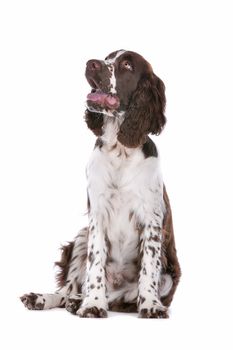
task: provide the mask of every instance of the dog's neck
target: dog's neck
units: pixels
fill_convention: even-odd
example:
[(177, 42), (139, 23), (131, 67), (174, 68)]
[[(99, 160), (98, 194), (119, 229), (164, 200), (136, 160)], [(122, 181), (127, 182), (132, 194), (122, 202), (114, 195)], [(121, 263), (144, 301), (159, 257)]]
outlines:
[(119, 131), (121, 125), (124, 119), (124, 112), (120, 112), (120, 113), (113, 117), (106, 115), (104, 115), (104, 121), (102, 130), (103, 132), (101, 138), (105, 144), (111, 147), (117, 143), (117, 135)]
[(120, 166), (126, 162), (128, 162), (138, 156), (138, 150), (142, 147), (128, 148), (118, 141), (117, 136), (121, 125), (124, 120), (124, 113), (120, 113), (120, 114), (114, 117), (109, 117), (111, 116), (104, 115), (104, 123), (102, 128), (103, 134), (99, 137), (98, 142), (101, 146), (101, 150), (107, 154), (108, 154), (109, 158), (112, 162), (116, 162), (114, 166)]

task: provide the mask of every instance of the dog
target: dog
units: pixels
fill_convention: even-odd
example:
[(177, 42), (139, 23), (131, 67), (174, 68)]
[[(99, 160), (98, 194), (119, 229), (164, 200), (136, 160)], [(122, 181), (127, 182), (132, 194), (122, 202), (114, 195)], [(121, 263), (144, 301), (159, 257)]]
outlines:
[(119, 50), (110, 54), (103, 60), (89, 59), (86, 68), (86, 78), (91, 87), (91, 91), (87, 97), (87, 108), (85, 114), (85, 120), (88, 127), (97, 137), (94, 149), (86, 169), (87, 181), (88, 226), (79, 231), (75, 239), (62, 248), (61, 261), (56, 263), (60, 269), (57, 277), (59, 289), (53, 294), (43, 294), (33, 293), (22, 295), (21, 300), (28, 309), (42, 310), (57, 307), (64, 307), (70, 312), (81, 317), (107, 317), (107, 310), (130, 312), (137, 312), (140, 318), (165, 318), (169, 316), (168, 308), (171, 303), (181, 275), (181, 271), (176, 251), (170, 204), (160, 169), (159, 153), (157, 147), (148, 135), (153, 134), (159, 135), (165, 126), (166, 120), (164, 113), (166, 101), (164, 83), (153, 71), (152, 66), (140, 55), (131, 51)]

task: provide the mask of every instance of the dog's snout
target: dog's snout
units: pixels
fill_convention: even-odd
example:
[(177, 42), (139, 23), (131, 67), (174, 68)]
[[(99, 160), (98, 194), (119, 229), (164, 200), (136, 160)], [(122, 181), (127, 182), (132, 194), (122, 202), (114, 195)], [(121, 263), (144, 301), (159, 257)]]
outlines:
[(91, 59), (93, 60), (89, 60), (87, 63), (87, 70), (92, 71), (100, 71), (102, 67), (101, 62), (98, 60), (97, 60)]
[(92, 60), (87, 61), (86, 66), (86, 71), (85, 73), (87, 80), (93, 89), (98, 90), (100, 90), (105, 93), (110, 93), (110, 87), (111, 83), (110, 80), (111, 74), (105, 62), (102, 60), (90, 59)]

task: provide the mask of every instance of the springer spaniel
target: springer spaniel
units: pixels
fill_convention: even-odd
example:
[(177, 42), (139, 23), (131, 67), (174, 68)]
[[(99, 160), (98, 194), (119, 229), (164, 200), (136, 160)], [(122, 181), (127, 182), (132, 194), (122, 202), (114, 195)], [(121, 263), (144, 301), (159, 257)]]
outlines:
[(65, 307), (68, 311), (81, 317), (107, 317), (107, 310), (131, 312), (136, 310), (141, 318), (168, 318), (168, 309), (176, 289), (181, 273), (176, 253), (170, 204), (163, 182), (159, 162), (159, 155), (156, 147), (148, 134), (160, 134), (166, 122), (164, 114), (165, 104), (165, 88), (162, 80), (155, 75), (150, 64), (139, 54), (129, 51), (120, 50), (110, 54), (105, 60), (91, 60), (87, 62), (86, 77), (92, 89), (87, 98), (87, 107), (85, 118), (88, 127), (98, 136), (93, 153), (87, 167), (87, 184), (89, 225), (80, 231), (74, 241), (63, 247), (61, 261), (56, 263), (61, 268), (58, 277), (59, 290), (54, 294), (37, 294), (33, 293), (22, 295), (21, 300), (28, 309), (42, 310), (57, 307)]

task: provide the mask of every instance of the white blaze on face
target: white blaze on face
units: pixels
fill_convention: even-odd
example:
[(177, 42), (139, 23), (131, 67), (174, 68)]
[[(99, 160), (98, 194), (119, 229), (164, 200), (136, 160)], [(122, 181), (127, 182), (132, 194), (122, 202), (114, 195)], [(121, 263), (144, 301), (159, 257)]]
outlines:
[(115, 56), (116, 57), (110, 58), (106, 60), (105, 61), (106, 64), (114, 64), (117, 58), (123, 54), (123, 53), (127, 51), (124, 50), (121, 50), (117, 52)]
[(110, 83), (110, 93), (115, 94), (116, 94), (116, 84), (115, 69), (114, 64), (117, 58), (121, 56), (125, 51), (126, 50), (121, 50), (119, 51), (118, 51), (114, 58), (110, 58), (106, 60), (105, 61), (105, 62), (108, 66), (109, 71), (111, 72)]

